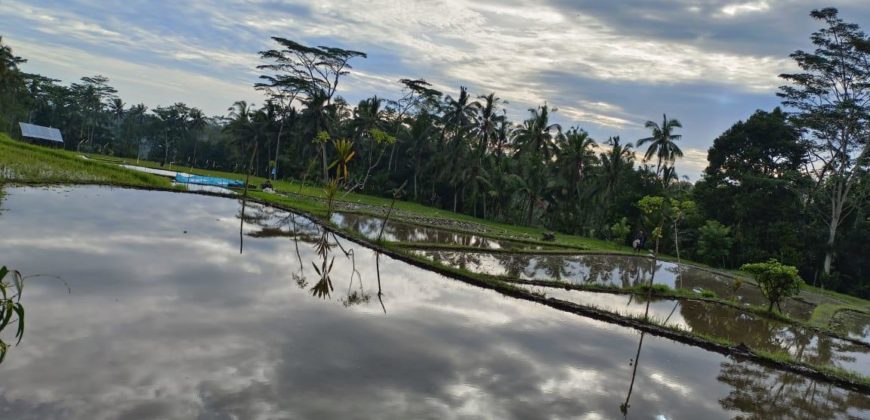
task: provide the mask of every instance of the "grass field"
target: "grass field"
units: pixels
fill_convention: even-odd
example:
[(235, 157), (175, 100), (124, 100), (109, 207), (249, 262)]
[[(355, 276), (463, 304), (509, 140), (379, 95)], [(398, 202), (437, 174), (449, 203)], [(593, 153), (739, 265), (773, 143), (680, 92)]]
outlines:
[(32, 184), (37, 183), (51, 184), (56, 183), (81, 183), (119, 185), (162, 188), (172, 188), (170, 181), (164, 178), (127, 170), (119, 167), (84, 158), (73, 152), (37, 146), (13, 140), (0, 132), (0, 181)]

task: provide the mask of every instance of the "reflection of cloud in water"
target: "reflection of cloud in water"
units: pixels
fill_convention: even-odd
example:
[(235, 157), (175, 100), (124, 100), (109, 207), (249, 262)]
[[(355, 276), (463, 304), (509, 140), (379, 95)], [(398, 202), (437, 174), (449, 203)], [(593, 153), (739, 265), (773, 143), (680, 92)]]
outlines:
[[(388, 313), (384, 315), (376, 299), (345, 309), (340, 302), (350, 276), (350, 263), (341, 255), (336, 258), (334, 295), (328, 302), (313, 297), (291, 279), (300, 268), (292, 238), (246, 239), (244, 255), (238, 255), (238, 223), (223, 223), (239, 211), (235, 200), (177, 194), (83, 187), (58, 196), (53, 190), (13, 189), (4, 204), (9, 211), (0, 216), (0, 229), (17, 243), (0, 242), (4, 262), (29, 273), (61, 274), (72, 286), (73, 294), (50, 282), (32, 281), (25, 296), (29, 320), (25, 340), (2, 365), (3, 378), (15, 378), (14, 386), (0, 383), (0, 405), (11, 418), (289, 418), (446, 418), (468, 416), (516, 418), (549, 417), (613, 417), (624, 394), (637, 336), (636, 332), (475, 288), (382, 256), (380, 266)], [(713, 353), (649, 336), (631, 405), (636, 412), (663, 413), (669, 417), (706, 418), (731, 417), (717, 402), (732, 389), (715, 378), (725, 358)], [(376, 291), (374, 253), (355, 246), (356, 260), (367, 294)], [(300, 254), (309, 276), (315, 255), (310, 245), (300, 241)], [(690, 395), (656, 384), (656, 374), (690, 390)], [(68, 238), (69, 244), (52, 248), (36, 238)], [(867, 405), (866, 398), (833, 388), (834, 393)]]

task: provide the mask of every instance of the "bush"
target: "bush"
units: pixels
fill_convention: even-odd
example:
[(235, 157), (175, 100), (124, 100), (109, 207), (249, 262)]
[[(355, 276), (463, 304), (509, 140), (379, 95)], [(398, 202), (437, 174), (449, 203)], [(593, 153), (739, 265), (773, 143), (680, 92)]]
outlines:
[(744, 264), (740, 269), (753, 274), (760, 288), (762, 293), (769, 301), (768, 312), (772, 311), (774, 304), (781, 313), (780, 302), (784, 299), (798, 294), (803, 283), (796, 267), (782, 264), (774, 259), (772, 259), (767, 262), (761, 263)]
[(698, 229), (699, 234), (697, 254), (702, 257), (703, 261), (712, 265), (724, 265), (724, 258), (729, 255), (730, 249), (732, 245), (732, 239), (730, 236), (730, 227), (725, 226), (715, 220), (708, 220), (704, 225)]
[(626, 217), (622, 217), (619, 221), (615, 223), (610, 227), (610, 231), (612, 239), (616, 244), (621, 245), (625, 245), (628, 236), (631, 230)]

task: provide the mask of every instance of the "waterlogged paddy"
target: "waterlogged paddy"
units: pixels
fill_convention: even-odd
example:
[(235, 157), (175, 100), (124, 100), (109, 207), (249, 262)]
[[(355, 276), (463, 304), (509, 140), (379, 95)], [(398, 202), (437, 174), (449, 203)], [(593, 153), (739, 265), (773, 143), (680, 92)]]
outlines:
[[(440, 263), (478, 273), (534, 281), (559, 281), (581, 285), (600, 285), (627, 288), (648, 283), (653, 271), (653, 260), (645, 257), (622, 255), (590, 254), (576, 255), (544, 255), (474, 252), (461, 252), (437, 250), (416, 250), (412, 253)], [(699, 291), (708, 290), (723, 298), (735, 298), (739, 302), (757, 305), (766, 305), (766, 300), (756, 286), (744, 283), (735, 291), (733, 278), (699, 268), (662, 261), (658, 261), (655, 266), (654, 283), (668, 285), (669, 287)], [(791, 299), (783, 305), (783, 310), (790, 315), (805, 320), (810, 318), (813, 309), (812, 305)]]
[[(395, 221), (389, 221), (383, 229), (382, 239), (386, 241), (461, 246), (485, 249), (505, 249), (527, 247), (537, 247), (533, 245), (520, 244), (512, 242), (493, 239), (482, 236), (445, 230)], [(334, 213), (331, 218), (332, 222), (340, 228), (356, 232), (371, 240), (377, 239), (383, 225), (383, 219), (365, 215), (350, 213)]]
[[(247, 205), (242, 236), (239, 230), (240, 203), (236, 200), (176, 193), (85, 187), (65, 189), (8, 188), (0, 219), (2, 262), (28, 274), (42, 273), (62, 276), (72, 290), (49, 278), (29, 279), (23, 295), (29, 321), (22, 345), (12, 348), (0, 368), (0, 412), (9, 419), (86, 418), (615, 418), (632, 388), (627, 415), (637, 418), (730, 418), (735, 416), (827, 418), (870, 417), (870, 397), (819, 382), (645, 334), (476, 288), (376, 254), (341, 239), (346, 250), (353, 249), (355, 265), (336, 244), (331, 247), (333, 291), (325, 299), (313, 296), (310, 289), (319, 282), (312, 264), (322, 261), (309, 241), (319, 236), (317, 227), (287, 214)], [(294, 225), (302, 231), (298, 245), (288, 233)], [(359, 273), (349, 285), (354, 265)], [(640, 359), (632, 376), (640, 342)]]
[(835, 314), (830, 325), (837, 331), (852, 338), (865, 341), (870, 343), (870, 315), (848, 310), (841, 310)]
[[(811, 363), (837, 366), (870, 377), (870, 347), (830, 337), (799, 326), (757, 316), (725, 305), (708, 302), (690, 300), (656, 299), (649, 303), (649, 316), (662, 323), (704, 335), (724, 338), (734, 343), (743, 343), (751, 348), (772, 352), (785, 351), (797, 359)], [(647, 305), (645, 298), (634, 295), (604, 293), (525, 285), (517, 285), (527, 290), (544, 294), (548, 297), (602, 309), (618, 314), (643, 318)]]

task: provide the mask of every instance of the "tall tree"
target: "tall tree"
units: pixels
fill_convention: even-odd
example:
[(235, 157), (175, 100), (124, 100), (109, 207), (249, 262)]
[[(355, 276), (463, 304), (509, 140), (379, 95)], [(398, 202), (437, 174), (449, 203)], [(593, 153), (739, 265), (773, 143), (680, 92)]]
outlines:
[(843, 220), (855, 207), (855, 203), (861, 199), (852, 195), (860, 174), (868, 165), (868, 137), (870, 125), (870, 41), (856, 24), (847, 23), (839, 18), (837, 9), (826, 8), (810, 12), (813, 18), (823, 23), (824, 27), (812, 34), (811, 39), (816, 48), (813, 52), (797, 51), (790, 55), (803, 72), (781, 75), (789, 84), (780, 88), (779, 96), (783, 98), (783, 103), (792, 109), (795, 123), (806, 131), (813, 144), (811, 174), (817, 181), (825, 196), (825, 205), (828, 210), (827, 220), (828, 232), (823, 271), (827, 276), (831, 273), (838, 230)]
[(675, 128), (682, 128), (681, 121), (674, 119), (669, 119), (664, 114), (661, 126), (653, 121), (647, 121), (644, 126), (651, 130), (651, 136), (637, 141), (637, 146), (640, 147), (648, 143), (650, 144), (644, 157), (644, 161), (649, 161), (654, 156), (657, 158), (656, 175), (661, 176), (664, 170), (663, 164), (672, 166), (677, 158), (682, 157), (683, 153), (675, 142), (681, 139), (683, 135), (674, 134)]
[[(267, 86), (295, 90), (306, 95), (308, 104), (318, 104), (320, 110), (327, 110), (332, 104), (333, 98), (338, 88), (341, 76), (348, 75), (351, 68), (349, 61), (354, 58), (367, 58), (365, 53), (357, 51), (325, 46), (311, 47), (282, 37), (271, 37), (280, 45), (279, 49), (260, 51), (260, 58), (270, 63), (257, 66), (261, 70), (266, 70), (274, 73), (266, 76)], [(329, 180), (325, 145), (321, 150), (321, 157), (323, 182)], [(327, 124), (324, 129), (329, 132), (333, 132), (332, 124)], [(315, 130), (309, 139), (313, 139), (321, 130)]]

